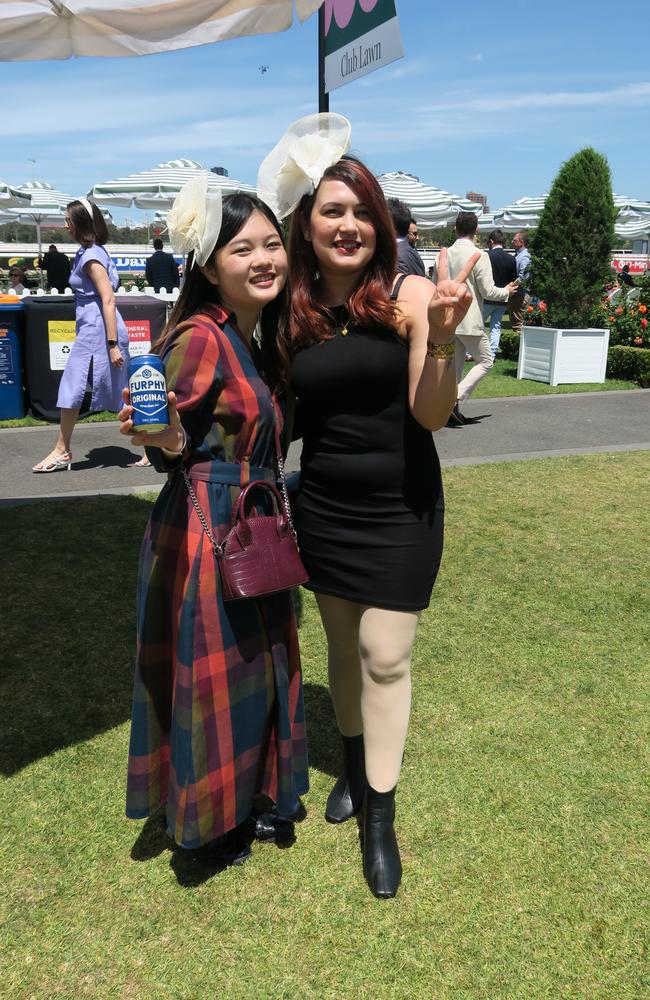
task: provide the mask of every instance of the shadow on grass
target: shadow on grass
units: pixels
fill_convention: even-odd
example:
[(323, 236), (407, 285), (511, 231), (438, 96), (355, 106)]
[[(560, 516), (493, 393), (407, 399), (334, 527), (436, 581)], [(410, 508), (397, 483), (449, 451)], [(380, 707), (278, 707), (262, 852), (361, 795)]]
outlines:
[[(162, 806), (146, 820), (131, 850), (131, 859), (138, 862), (146, 862), (154, 859), (166, 852), (170, 854), (169, 865), (180, 885), (185, 888), (195, 888), (233, 866), (232, 859), (228, 859), (221, 853), (215, 853), (211, 844), (196, 850), (187, 850), (179, 847), (166, 832), (165, 806)], [(262, 810), (270, 807), (271, 803), (266, 800), (267, 805), (261, 804), (250, 819), (237, 828), (235, 835), (237, 845), (251, 847), (255, 840), (260, 838), (255, 836), (256, 822), (255, 818)], [(278, 850), (290, 849), (296, 842), (293, 823), (286, 823), (284, 829), (275, 837), (264, 838), (265, 843), (259, 845), (261, 850), (275, 846)], [(295, 822), (301, 822), (306, 813), (302, 805)]]
[(326, 687), (307, 682), (304, 687), (305, 710), (307, 725), (309, 766), (337, 778), (342, 764), (341, 739), (338, 730), (329, 691)]
[(130, 716), (135, 646), (135, 597), (139, 545), (151, 507), (150, 503), (133, 495), (114, 497), (97, 497), (2, 508), (0, 512), (3, 547), (2, 597), (3, 617), (3, 667), (0, 682), (0, 697), (3, 707), (0, 737), (0, 772), (9, 775), (40, 758), (124, 723)]

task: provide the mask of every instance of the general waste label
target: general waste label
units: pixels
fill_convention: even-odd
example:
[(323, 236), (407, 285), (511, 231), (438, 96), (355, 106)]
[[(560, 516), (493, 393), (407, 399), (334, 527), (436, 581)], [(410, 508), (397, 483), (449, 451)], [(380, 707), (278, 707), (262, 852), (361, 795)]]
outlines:
[(50, 367), (52, 371), (61, 371), (65, 369), (70, 354), (76, 337), (76, 324), (74, 320), (48, 320), (48, 334), (50, 361)]
[(128, 333), (129, 343), (129, 353), (130, 357), (135, 357), (149, 353), (151, 345), (151, 329), (149, 320), (126, 320), (125, 323)]

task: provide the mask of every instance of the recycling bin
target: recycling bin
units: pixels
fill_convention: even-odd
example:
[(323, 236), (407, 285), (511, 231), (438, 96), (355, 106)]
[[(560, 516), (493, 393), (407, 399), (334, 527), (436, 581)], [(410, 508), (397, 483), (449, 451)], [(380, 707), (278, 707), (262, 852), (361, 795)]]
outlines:
[[(75, 309), (73, 296), (44, 295), (25, 298), (25, 359), (26, 377), (32, 414), (37, 417), (54, 422), (59, 421), (59, 411), (56, 405), (61, 378), (75, 339)], [(166, 317), (166, 303), (152, 296), (116, 294), (116, 305), (129, 331), (129, 351), (132, 356), (147, 353), (164, 328)], [(91, 412), (91, 393), (87, 392), (79, 412), (82, 417)]]
[(23, 324), (23, 307), (22, 300), (16, 299), (12, 302), (6, 300), (13, 297), (6, 296), (0, 300), (0, 420), (23, 418), (25, 414), (24, 400), (22, 352)]

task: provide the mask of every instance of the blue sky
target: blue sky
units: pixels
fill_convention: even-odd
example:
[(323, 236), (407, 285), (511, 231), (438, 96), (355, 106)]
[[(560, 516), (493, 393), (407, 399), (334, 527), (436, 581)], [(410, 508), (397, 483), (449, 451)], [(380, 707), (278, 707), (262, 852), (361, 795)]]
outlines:
[[(352, 120), (353, 149), (377, 172), (401, 169), (459, 195), (474, 190), (486, 193), (493, 210), (523, 195), (538, 195), (547, 190), (561, 163), (580, 147), (592, 145), (608, 157), (616, 193), (650, 200), (650, 67), (647, 56), (650, 33), (650, 6), (646, 0), (632, 0), (620, 7), (602, 0), (510, 0), (492, 5), (470, 1), (452, 6), (433, 0), (397, 0), (406, 58), (331, 93), (329, 106)], [(11, 63), (3, 65), (4, 97), (1, 131), (0, 177), (19, 184), (32, 178), (32, 158), (36, 160), (34, 176), (76, 196), (96, 183), (149, 167), (169, 158), (190, 157), (208, 166), (225, 165), (232, 176), (254, 183), (260, 160), (292, 120), (317, 109), (317, 17), (282, 34), (240, 39), (146, 58)], [(141, 221), (145, 214), (132, 210), (125, 214)]]

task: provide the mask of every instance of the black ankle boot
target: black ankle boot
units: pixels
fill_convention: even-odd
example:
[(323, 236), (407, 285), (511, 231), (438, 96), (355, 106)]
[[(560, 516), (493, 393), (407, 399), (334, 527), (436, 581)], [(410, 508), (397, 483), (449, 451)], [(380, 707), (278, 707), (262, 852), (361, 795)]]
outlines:
[(401, 880), (402, 866), (393, 823), (395, 815), (395, 789), (384, 793), (377, 792), (367, 785), (363, 830), (363, 866), (364, 874), (373, 894), (379, 898), (393, 898), (396, 894)]
[(333, 823), (341, 823), (351, 818), (359, 813), (362, 807), (366, 783), (363, 735), (352, 737), (342, 737), (344, 753), (344, 767), (341, 775), (336, 782), (327, 800), (325, 815), (327, 821)]

